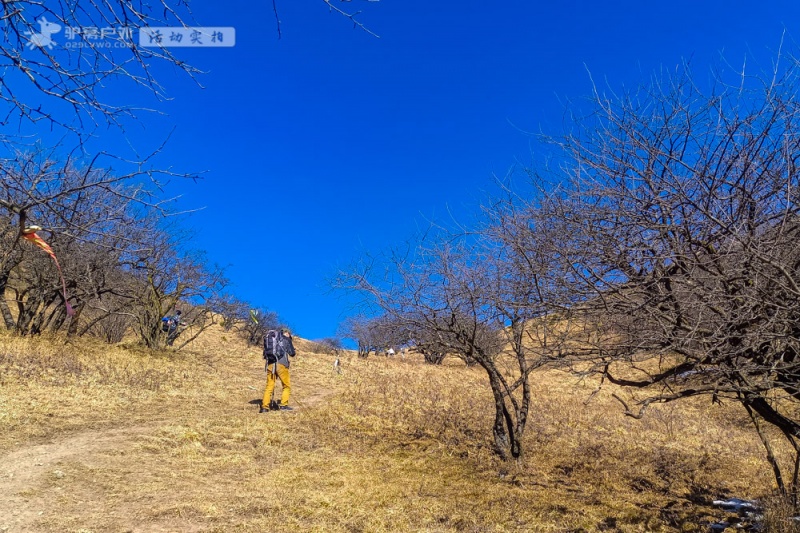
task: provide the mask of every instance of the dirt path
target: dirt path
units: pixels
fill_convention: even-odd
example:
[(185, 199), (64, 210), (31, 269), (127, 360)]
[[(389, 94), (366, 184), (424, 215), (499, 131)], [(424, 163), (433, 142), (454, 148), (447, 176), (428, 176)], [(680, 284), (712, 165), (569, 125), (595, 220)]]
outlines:
[(57, 467), (65, 461), (79, 460), (83, 463), (91, 464), (94, 455), (104, 450), (119, 449), (135, 441), (135, 437), (151, 431), (157, 426), (151, 425), (102, 430), (93, 429), (79, 433), (53, 443), (28, 446), (0, 457), (0, 533), (12, 533), (32, 530), (32, 524), (51, 510), (46, 497), (37, 493), (37, 488), (42, 486), (47, 478), (58, 479), (66, 475)]
[[(52, 500), (53, 486), (58, 484), (58, 480), (69, 475), (66, 463), (79, 463), (89, 468), (103, 465), (107, 460), (104, 453), (126, 451), (141, 441), (141, 437), (154, 433), (169, 419), (143, 425), (115, 428), (94, 428), (64, 436), (55, 437), (59, 439), (43, 444), (29, 444), (0, 456), (0, 533), (15, 533), (37, 531), (36, 522), (59, 510)], [(311, 394), (293, 395), (292, 403), (301, 411), (326, 401), (334, 392), (326, 389), (312, 389)], [(155, 524), (148, 524), (152, 531), (160, 531)], [(249, 386), (252, 391), (260, 391), (259, 387)]]
[[(96, 509), (103, 509), (102, 496), (94, 493), (84, 478), (76, 483), (72, 477), (76, 466), (90, 469), (105, 468), (114, 463), (110, 455), (128, 454), (135, 456), (135, 448), (166, 425), (173, 423), (172, 412), (164, 411), (158, 421), (124, 427), (93, 427), (77, 432), (54, 435), (48, 443), (20, 443), (20, 447), (0, 454), (0, 533), (15, 533), (51, 530), (42, 523), (64, 511), (58, 500), (70, 486), (81, 492), (79, 507), (89, 516)], [(298, 412), (324, 404), (336, 392), (332, 389), (320, 386), (317, 375), (307, 376), (299, 371), (293, 378), (293, 393), (290, 402)], [(141, 531), (200, 531), (202, 526), (174, 518), (162, 517), (157, 521), (149, 521)], [(245, 396), (251, 397), (250, 404), (258, 403), (263, 390), (264, 373), (248, 369), (247, 390)], [(135, 513), (130, 513), (129, 519), (122, 522), (131, 525), (130, 531), (140, 531), (135, 521)], [(129, 509), (115, 507), (113, 513), (124, 516)], [(242, 409), (253, 410), (252, 415), (258, 417), (256, 406), (241, 405)], [(218, 415), (226, 416), (231, 412), (224, 408)], [(73, 498), (69, 512), (74, 513), (74, 493)], [(204, 416), (213, 416), (217, 413), (204, 412)], [(280, 384), (275, 394), (280, 395)]]

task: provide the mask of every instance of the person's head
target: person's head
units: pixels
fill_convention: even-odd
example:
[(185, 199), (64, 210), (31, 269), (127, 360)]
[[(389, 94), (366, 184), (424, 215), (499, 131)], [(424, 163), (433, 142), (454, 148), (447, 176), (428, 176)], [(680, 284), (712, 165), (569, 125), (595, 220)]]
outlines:
[(176, 310), (176, 315), (180, 315), (182, 314), (181, 310)]

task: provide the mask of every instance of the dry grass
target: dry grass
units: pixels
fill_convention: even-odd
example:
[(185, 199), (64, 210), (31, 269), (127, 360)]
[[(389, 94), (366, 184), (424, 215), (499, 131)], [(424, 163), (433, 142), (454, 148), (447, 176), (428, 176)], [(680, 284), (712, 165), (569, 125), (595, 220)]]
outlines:
[(722, 516), (708, 505), (711, 499), (725, 496), (754, 497), (769, 492), (772, 482), (759, 442), (735, 406), (713, 406), (700, 400), (658, 408), (640, 422), (625, 417), (607, 389), (588, 399), (595, 386), (554, 371), (535, 376), (535, 402), (526, 431), (524, 460), (514, 464), (500, 463), (490, 452), (491, 397), (482, 371), (458, 365), (431, 368), (416, 358), (398, 359), (344, 357), (342, 374), (332, 372), (332, 357), (309, 353), (303, 340), (297, 343), (299, 353), (292, 366), (294, 412), (258, 415), (255, 403), (263, 392), (263, 366), (257, 349), (244, 347), (233, 335), (216, 330), (197, 340), (188, 352), (150, 353), (136, 348), (81, 341), (0, 337), (0, 484), (7, 457), (27, 457), (26, 450), (43, 445), (53, 459), (41, 458), (43, 471), (14, 486), (13, 503), (28, 507), (24, 531), (318, 531), (322, 532), (457, 531), (707, 531), (707, 523)]

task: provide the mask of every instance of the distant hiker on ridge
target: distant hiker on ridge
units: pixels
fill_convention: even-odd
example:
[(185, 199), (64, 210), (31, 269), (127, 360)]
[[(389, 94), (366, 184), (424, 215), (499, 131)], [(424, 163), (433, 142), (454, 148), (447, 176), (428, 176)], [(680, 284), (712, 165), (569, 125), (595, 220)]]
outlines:
[[(267, 379), (266, 386), (261, 406), (260, 413), (266, 413), (272, 408), (280, 410), (293, 410), (288, 405), (291, 389), (290, 385), (289, 362), (288, 356), (295, 357), (295, 352), (291, 334), (281, 329), (277, 331), (271, 329), (264, 338), (264, 350), (263, 354), (266, 361)], [(276, 377), (282, 382), (282, 391), (280, 405), (274, 405), (273, 396), (276, 383)]]

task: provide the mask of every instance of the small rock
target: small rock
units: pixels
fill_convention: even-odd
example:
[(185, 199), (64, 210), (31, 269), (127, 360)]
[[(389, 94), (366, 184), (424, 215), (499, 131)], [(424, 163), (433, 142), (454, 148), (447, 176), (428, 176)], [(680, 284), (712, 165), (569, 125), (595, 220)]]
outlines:
[(63, 472), (59, 470), (56, 470), (51, 473), (57, 478), (60, 479), (64, 477), (65, 476), (64, 472)]

